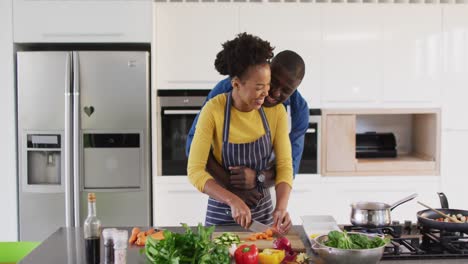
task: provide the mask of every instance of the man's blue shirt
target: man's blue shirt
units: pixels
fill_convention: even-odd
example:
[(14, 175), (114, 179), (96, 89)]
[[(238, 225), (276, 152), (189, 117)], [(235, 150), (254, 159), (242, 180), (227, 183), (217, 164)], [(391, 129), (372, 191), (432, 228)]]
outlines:
[[(286, 107), (290, 105), (291, 126), (291, 130), (289, 134), (292, 148), (292, 156), (294, 171), (294, 175), (298, 172), (303, 150), (304, 146), (304, 136), (308, 128), (309, 120), (309, 109), (307, 103), (297, 90), (282, 104)], [(232, 89), (230, 78), (226, 78), (218, 83), (210, 92), (207, 97), (205, 103), (212, 98), (219, 94), (230, 92)], [(187, 137), (186, 148), (186, 155), (189, 156), (190, 147), (194, 136), (199, 115), (197, 115), (192, 125)]]

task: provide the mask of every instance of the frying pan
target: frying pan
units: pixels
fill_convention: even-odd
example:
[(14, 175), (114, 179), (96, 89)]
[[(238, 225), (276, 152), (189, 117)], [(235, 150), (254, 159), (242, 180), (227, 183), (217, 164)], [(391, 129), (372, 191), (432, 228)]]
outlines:
[[(417, 212), (418, 221), (420, 225), (424, 228), (428, 228), (437, 229), (442, 231), (461, 232), (468, 233), (468, 223), (441, 222), (434, 220), (441, 217), (440, 215), (435, 212), (431, 210), (427, 209), (422, 211)], [(444, 193), (438, 193), (441, 204), (442, 209), (437, 209), (444, 213), (454, 215), (461, 214), (468, 217), (468, 211), (466, 210), (453, 209), (449, 209), (448, 202), (446, 197)]]

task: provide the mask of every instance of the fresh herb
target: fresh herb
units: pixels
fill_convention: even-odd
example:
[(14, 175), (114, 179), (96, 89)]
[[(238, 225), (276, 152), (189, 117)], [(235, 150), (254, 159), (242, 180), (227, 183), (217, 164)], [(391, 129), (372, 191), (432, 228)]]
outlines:
[(380, 247), (386, 245), (389, 241), (388, 237), (383, 239), (377, 236), (372, 238), (367, 236), (359, 234), (348, 234), (347, 232), (331, 231), (328, 235), (328, 240), (324, 244), (330, 247), (342, 249), (370, 249)]
[(146, 254), (148, 258), (152, 263), (165, 264), (228, 264), (230, 261), (228, 249), (225, 245), (217, 245), (211, 241), (211, 236), (214, 230), (214, 226), (206, 228), (199, 224), (197, 228), (197, 233), (194, 233), (186, 224), (182, 224), (185, 229), (185, 233), (180, 234), (165, 230), (164, 233), (164, 239), (160, 240), (156, 240), (148, 237), (145, 249)]

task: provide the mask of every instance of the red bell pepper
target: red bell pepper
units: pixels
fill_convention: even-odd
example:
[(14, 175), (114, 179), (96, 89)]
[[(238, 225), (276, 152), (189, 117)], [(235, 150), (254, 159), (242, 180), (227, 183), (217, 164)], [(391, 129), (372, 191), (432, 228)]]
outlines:
[(257, 264), (258, 262), (258, 250), (255, 244), (251, 244), (253, 245), (241, 245), (241, 246), (237, 248), (234, 255), (236, 264)]

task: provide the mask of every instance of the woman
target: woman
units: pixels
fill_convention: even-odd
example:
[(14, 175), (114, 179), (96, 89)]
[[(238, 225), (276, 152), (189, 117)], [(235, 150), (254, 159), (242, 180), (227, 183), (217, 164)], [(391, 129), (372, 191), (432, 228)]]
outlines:
[[(223, 50), (216, 55), (215, 68), (223, 75), (229, 75), (233, 89), (231, 93), (218, 95), (207, 102), (200, 114), (188, 161), (188, 175), (191, 182), (196, 188), (210, 196), (208, 204), (206, 219), (206, 225), (238, 224), (247, 229), (252, 218), (268, 225), (273, 225), (281, 232), (286, 232), (291, 226), (291, 221), (286, 209), (292, 184), (293, 172), (291, 154), (291, 147), (288, 135), (287, 115), (284, 106), (280, 105), (264, 109), (262, 106), (270, 88), (271, 75), (269, 61), (273, 55), (273, 49), (269, 43), (246, 33), (241, 33), (234, 39), (223, 44)], [(217, 183), (205, 169), (209, 153), (212, 151), (215, 158), (226, 169), (237, 166), (246, 166), (257, 171), (263, 170), (267, 167), (273, 147), (276, 155), (276, 204), (274, 210), (269, 192), (258, 181), (257, 188), (263, 193), (263, 197), (254, 208), (250, 209), (240, 198)]]

